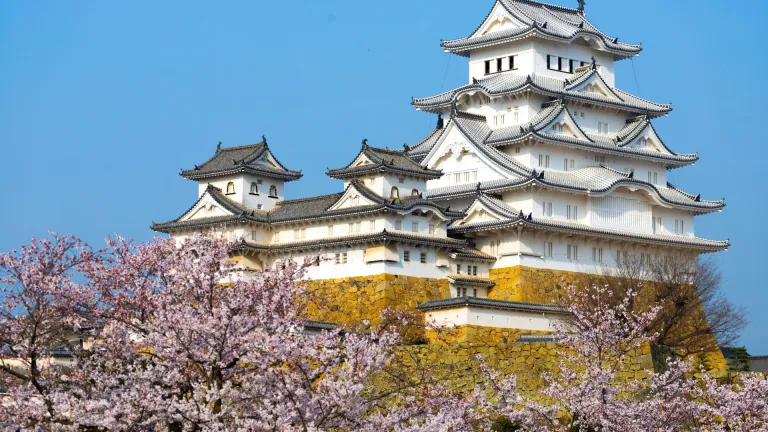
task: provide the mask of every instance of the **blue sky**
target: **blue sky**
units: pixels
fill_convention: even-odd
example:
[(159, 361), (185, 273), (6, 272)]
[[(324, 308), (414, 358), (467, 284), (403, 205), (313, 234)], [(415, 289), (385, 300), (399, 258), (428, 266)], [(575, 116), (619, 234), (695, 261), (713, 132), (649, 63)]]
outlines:
[[(178, 176), (179, 169), (199, 164), (212, 155), (219, 140), (226, 146), (257, 142), (264, 133), (283, 164), (306, 173), (303, 180), (288, 184), (288, 196), (301, 197), (338, 191), (341, 184), (324, 176), (325, 168), (345, 165), (357, 152), (362, 138), (367, 137), (373, 145), (396, 147), (417, 142), (434, 127), (434, 118), (410, 107), (410, 96), (429, 96), (467, 82), (466, 59), (441, 52), (438, 41), (466, 36), (478, 25), (492, 5), (492, 0), (388, 1), (323, 0), (312, 2), (225, 1), (105, 2), (81, 1), (0, 2), (0, 180), (5, 186), (0, 214), (0, 250), (9, 250), (48, 231), (71, 232), (99, 246), (105, 236), (116, 232), (142, 241), (153, 237), (148, 225), (176, 217), (196, 199), (196, 186)], [(768, 15), (768, 2), (753, 0), (734, 2), (679, 0), (612, 1), (587, 0), (588, 18), (605, 32), (629, 43), (644, 43), (641, 57), (617, 64), (617, 84), (622, 89), (675, 107), (670, 116), (655, 123), (665, 142), (678, 153), (699, 152), (701, 159), (695, 166), (672, 171), (672, 182), (707, 199), (727, 198), (725, 212), (697, 218), (697, 235), (734, 242), (730, 251), (719, 254), (728, 297), (749, 309), (751, 322), (740, 341), (754, 354), (768, 354), (768, 295), (765, 282), (766, 226), (765, 172), (768, 153), (761, 128), (766, 120), (766, 35), (761, 29)], [(577, 0), (552, 0), (557, 4), (575, 7)]]

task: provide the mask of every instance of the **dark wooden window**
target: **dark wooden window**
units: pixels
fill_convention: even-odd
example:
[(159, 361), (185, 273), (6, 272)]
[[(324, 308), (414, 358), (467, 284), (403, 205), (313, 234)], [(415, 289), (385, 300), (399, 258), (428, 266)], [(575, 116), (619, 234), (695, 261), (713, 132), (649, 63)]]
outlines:
[(487, 61), (485, 61), (485, 75), (490, 74), (490, 67), (491, 61), (489, 60)]

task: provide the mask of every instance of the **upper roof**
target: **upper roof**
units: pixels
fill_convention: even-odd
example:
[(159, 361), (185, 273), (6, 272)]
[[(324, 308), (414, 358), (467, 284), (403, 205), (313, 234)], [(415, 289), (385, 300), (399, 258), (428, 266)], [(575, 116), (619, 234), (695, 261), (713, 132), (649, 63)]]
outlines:
[(333, 178), (346, 178), (355, 177), (374, 172), (389, 172), (397, 174), (402, 174), (431, 179), (442, 177), (442, 172), (422, 167), (420, 164), (409, 157), (405, 150), (395, 150), (371, 147), (367, 144), (367, 140), (363, 140), (362, 147), (360, 151), (353, 161), (344, 168), (334, 169), (329, 169), (327, 175)]
[(302, 177), (301, 172), (287, 169), (274, 157), (269, 148), (265, 136), (261, 143), (225, 148), (221, 148), (221, 143), (217, 146), (216, 154), (201, 165), (196, 165), (193, 169), (182, 170), (181, 176), (187, 179), (197, 180), (241, 173), (249, 173), (289, 181), (296, 180)]
[(748, 358), (750, 370), (752, 372), (768, 373), (768, 356), (752, 356)]
[(449, 226), (449, 234), (457, 235), (518, 227), (528, 227), (575, 234), (589, 234), (623, 240), (629, 239), (650, 244), (673, 246), (707, 252), (714, 252), (728, 249), (731, 242), (676, 235), (651, 234), (587, 225), (579, 222), (537, 217), (532, 214), (527, 215), (498, 199), (483, 193), (478, 193), (476, 201), (498, 215), (500, 219), (455, 225)]
[[(516, 125), (492, 130), (480, 116), (473, 120), (480, 123), (472, 129), (483, 131), (476, 134), (480, 143), (492, 146), (507, 146), (531, 139), (574, 148), (586, 149), (638, 159), (665, 162), (668, 168), (676, 168), (695, 163), (698, 159), (698, 154), (679, 154), (674, 152), (661, 140), (652, 124), (649, 116), (643, 115), (628, 119), (624, 127), (616, 133), (604, 135), (588, 133), (582, 130), (573, 118), (564, 100), (560, 99), (547, 104), (528, 122)], [(439, 140), (440, 131), (435, 130), (424, 140), (408, 152), (413, 160), (422, 160)], [(551, 127), (556, 121), (565, 116), (570, 117), (577, 133), (573, 135), (552, 132)], [(658, 149), (632, 145), (642, 136), (653, 136), (658, 144)], [(464, 115), (458, 115), (471, 121), (475, 118)]]
[(672, 109), (671, 105), (657, 103), (646, 100), (605, 84), (608, 94), (593, 92), (582, 91), (585, 82), (591, 79), (605, 82), (595, 67), (584, 67), (564, 80), (534, 74), (522, 75), (512, 72), (506, 72), (489, 77), (438, 95), (424, 98), (416, 98), (412, 99), (412, 105), (421, 110), (438, 113), (456, 103), (462, 94), (480, 92), (489, 97), (496, 97), (530, 91), (557, 98), (587, 102), (621, 109), (629, 112), (657, 117), (669, 113)]
[[(346, 216), (359, 215), (382, 212), (392, 212), (399, 213), (413, 211), (419, 208), (428, 209), (447, 219), (457, 219), (464, 216), (463, 212), (450, 210), (420, 196), (408, 196), (397, 200), (387, 199), (375, 193), (357, 180), (353, 180), (344, 192), (301, 199), (280, 201), (270, 211), (251, 210), (232, 201), (216, 187), (209, 185), (205, 192), (191, 208), (180, 217), (168, 222), (153, 224), (152, 229), (159, 232), (169, 232), (181, 229), (230, 223), (249, 222), (273, 224), (295, 222), (305, 220), (316, 220)], [(209, 196), (229, 214), (193, 219), (185, 219), (207, 195)], [(365, 199), (365, 203), (361, 205), (341, 207), (337, 205), (351, 190)]]
[[(618, 60), (635, 56), (642, 50), (642, 46), (623, 43), (616, 38), (605, 35), (587, 20), (583, 11), (526, 0), (497, 0), (489, 13), (477, 29), (469, 36), (454, 40), (442, 41), (441, 45), (446, 51), (467, 57), (472, 49), (484, 48), (530, 37), (536, 37), (570, 43), (581, 38), (592, 48), (611, 53)], [(486, 29), (489, 23), (509, 19), (509, 25), (498, 30)]]

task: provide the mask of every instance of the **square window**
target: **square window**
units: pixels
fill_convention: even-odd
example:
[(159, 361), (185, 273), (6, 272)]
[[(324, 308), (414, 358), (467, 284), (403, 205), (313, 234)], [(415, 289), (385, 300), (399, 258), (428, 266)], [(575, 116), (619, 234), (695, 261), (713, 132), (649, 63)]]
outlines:
[(417, 233), (419, 232), (419, 223), (417, 222), (412, 222), (412, 232)]
[(420, 252), (420, 263), (425, 264), (427, 263), (427, 253), (422, 252), (421, 254)]
[(403, 258), (404, 262), (410, 262), (410, 251), (404, 251), (403, 254)]
[(395, 223), (395, 230), (399, 230), (398, 231), (402, 230), (402, 221), (400, 220), (396, 220)]
[(430, 224), (429, 227), (429, 233), (430, 235), (434, 235), (436, 230), (436, 226), (434, 224)]

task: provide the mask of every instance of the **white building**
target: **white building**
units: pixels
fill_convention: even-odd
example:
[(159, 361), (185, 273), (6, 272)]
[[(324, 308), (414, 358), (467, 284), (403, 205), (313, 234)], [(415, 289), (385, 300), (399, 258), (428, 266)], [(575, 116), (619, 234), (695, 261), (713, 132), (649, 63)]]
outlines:
[(366, 144), (347, 167), (328, 171), (328, 175), (344, 181), (344, 192), (299, 200), (284, 200), (284, 182), (300, 179), (301, 174), (281, 166), (265, 143), (218, 150), (210, 160), (181, 175), (199, 182), (199, 200), (182, 217), (152, 228), (181, 237), (201, 232), (243, 239), (238, 248), (250, 268), (262, 268), (285, 256), (327, 256), (309, 275), (318, 279), (390, 274), (450, 280), (452, 297), (480, 297), (484, 300), (442, 300), (419, 306), (430, 316), (455, 323), (539, 330), (548, 326), (538, 318), (553, 312), (550, 306), (492, 300), (494, 271), (519, 266), (535, 269), (593, 273), (634, 256), (650, 260), (670, 256), (694, 256), (727, 249), (730, 243), (696, 237), (694, 216), (721, 211), (725, 202), (703, 200), (700, 195), (682, 191), (667, 181), (667, 171), (694, 164), (698, 155), (674, 153), (657, 134), (651, 121), (672, 111), (669, 105), (651, 102), (615, 88), (614, 63), (640, 54), (641, 48), (603, 34), (587, 20), (583, 7), (572, 9), (525, 0), (497, 0), (484, 21), (468, 37), (442, 42), (445, 51), (469, 58), (469, 84), (442, 94), (413, 100), (416, 109), (439, 115), (437, 128), (421, 142), (404, 150), (375, 149)]

